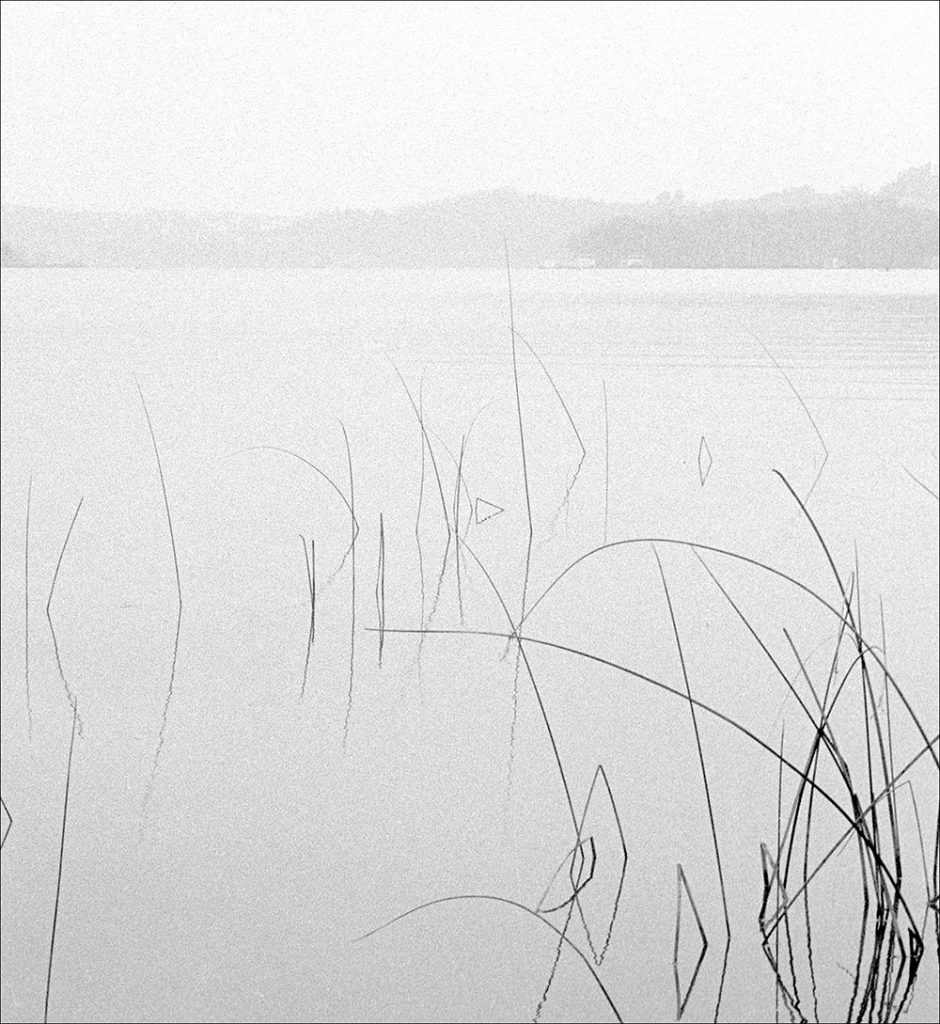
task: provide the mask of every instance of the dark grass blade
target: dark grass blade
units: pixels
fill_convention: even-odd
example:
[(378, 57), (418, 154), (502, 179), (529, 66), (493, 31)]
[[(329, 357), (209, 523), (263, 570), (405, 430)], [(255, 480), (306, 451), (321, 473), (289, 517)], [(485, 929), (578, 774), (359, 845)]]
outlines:
[[(598, 764), (593, 777), (579, 825), (579, 832), (583, 832), (591, 802), (597, 789), (598, 782), (602, 783), (610, 805), (619, 843), (618, 855), (620, 862), (618, 880), (602, 944), (598, 950), (587, 921), (581, 903), (577, 900), (577, 907), (593, 958), (598, 968), (602, 965), (608, 953), (620, 907), (620, 903), (625, 882), (627, 864), (629, 860), (623, 827), (620, 815), (607, 772), (602, 764)], [(572, 877), (572, 887), (576, 897), (581, 890)]]
[[(819, 873), (829, 860), (839, 852), (846, 840), (856, 834), (863, 844), (872, 843), (866, 832), (860, 832), (860, 826), (872, 808), (858, 806), (848, 813), (837, 802), (833, 802), (841, 815), (849, 820), (850, 825), (830, 847), (828, 851), (820, 860), (805, 882), (790, 898), (790, 902), (781, 908), (781, 915), (788, 912), (793, 902), (800, 897), (805, 889)], [(885, 798), (928, 752), (929, 747), (922, 747), (894, 776), (889, 786), (877, 794), (873, 803), (876, 804)], [(875, 865), (881, 867), (884, 880), (900, 895), (901, 890), (883, 862)], [(914, 935), (918, 937), (919, 931), (905, 900), (901, 896), (901, 904), (911, 923)], [(823, 787), (812, 781), (813, 790), (831, 802)], [(773, 931), (779, 922), (775, 921), (770, 924), (767, 934)], [(940, 742), (940, 733), (932, 742), (932, 747)]]
[(378, 640), (378, 665), (381, 670), (385, 637), (385, 584), (386, 558), (384, 520), (384, 515), (380, 512), (379, 521), (379, 545), (375, 592), (377, 615), (379, 627)]
[[(785, 723), (781, 728), (780, 753), (781, 760), (778, 764), (777, 791), (777, 821), (776, 846), (778, 859), (782, 844), (781, 831), (783, 772), (784, 731)], [(780, 928), (775, 931), (775, 964), (779, 977), (780, 951)], [(777, 883), (774, 887), (775, 895), (775, 918), (779, 920), (780, 916), (780, 895), (781, 885)], [(775, 1022), (779, 1024), (780, 996), (780, 986), (775, 983)], [(776, 867), (773, 874), (779, 877)]]
[[(686, 692), (688, 699), (699, 762), (701, 770), (719, 881), (726, 936), (726, 958), (730, 948), (731, 930), (726, 888), (713, 804), (701, 737), (695, 706), (692, 696), (687, 668), (674, 609), (662, 562), (654, 544), (653, 551), (659, 571), (668, 608)], [(725, 973), (723, 969), (713, 1018), (717, 1021), (720, 1011)]]
[(452, 526), (450, 521), (448, 507), (438, 465), (430, 440), (423, 413), (423, 409), (419, 409), (412, 394), (398, 368), (392, 363), (393, 368), (405, 392), (415, 416), (418, 422), (431, 464), (440, 499), (444, 524), (448, 534), (448, 541), (452, 530)]
[[(51, 610), (52, 602), (62, 563), (74, 528), (83, 504), (82, 496), (77, 505), (66, 534), (55, 568), (46, 605), (46, 616), (53, 642), (54, 654), (58, 672), (64, 688), (67, 700), (71, 708), (77, 713), (77, 701), (63, 668), (58, 638), (53, 621)], [(83, 735), (83, 723), (79, 714), (78, 719), (78, 728), (79, 736)]]
[(71, 735), (70, 739), (62, 820), (56, 890), (49, 953), (44, 1006), (44, 1024), (48, 1023), (52, 975), (57, 925), (61, 892), (68, 813), (68, 809), (72, 763), (77, 720), (77, 707), (73, 708)]
[[(464, 459), (467, 440), (466, 433), (462, 439), (456, 477), (454, 500), (454, 529), (456, 537), (460, 538), (460, 517)], [(459, 618), (462, 625), (465, 620), (462, 582), (460, 552), (460, 544), (455, 545), (455, 562)]]
[[(774, 935), (773, 947), (770, 941), (771, 937), (764, 932), (761, 949), (769, 964), (774, 977), (775, 993), (775, 1021), (779, 1021), (781, 998), (792, 1022), (799, 1020), (802, 1024), (806, 1024), (806, 1018), (798, 1008), (798, 999), (795, 991), (791, 991), (780, 965), (781, 956), (780, 947), (780, 935), (779, 930)], [(760, 846), (764, 889), (763, 902), (767, 903), (772, 887), (775, 891), (775, 901), (779, 902), (781, 894), (786, 902), (786, 894), (782, 884), (780, 868), (768, 850), (765, 843)], [(789, 943), (789, 931), (787, 937)]]
[(609, 513), (610, 466), (609, 419), (608, 398), (606, 380), (602, 381), (604, 423), (605, 462), (604, 479), (604, 508), (603, 543), (607, 545), (608, 537)]
[[(467, 504), (472, 506), (473, 503), (463, 464), (465, 460), (454, 452), (437, 430), (428, 427), (428, 432), (439, 444), (453, 466), (456, 474), (455, 479), (455, 488), (459, 488), (461, 496), (460, 501), (466, 500)], [(467, 432), (463, 435), (461, 448), (464, 453), (474, 425), (480, 414), (492, 403), (487, 403), (474, 417)], [(452, 526), (455, 534), (459, 532), (459, 528), (456, 518), (456, 502), (458, 498), (456, 493), (451, 505)], [(469, 520), (461, 534), (465, 538), (470, 525)]]
[(701, 435), (697, 459), (700, 482), (700, 486), (704, 487), (712, 468), (713, 462), (713, 458), (710, 448), (704, 435)]
[[(456, 637), (476, 637), (516, 641), (524, 648), (530, 645), (561, 652), (607, 667), (689, 703), (689, 695), (648, 675), (598, 655), (564, 644), (516, 632), (507, 633), (494, 630), (460, 629), (428, 629), (427, 634)], [(848, 809), (820, 783), (814, 780), (790, 760), (783, 758), (784, 767), (799, 778), (805, 779), (808, 785), (850, 825), (849, 829), (831, 852), (835, 853), (843, 840), (860, 829), (867, 810)], [(696, 708), (722, 721), (770, 755), (776, 763), (781, 759), (778, 751), (746, 726), (727, 714), (693, 696), (691, 702)], [(940, 744), (940, 733), (926, 743), (897, 775), (895, 782), (904, 776), (923, 757), (928, 754), (935, 756), (934, 748)], [(876, 851), (872, 851), (887, 883), (893, 888), (897, 887), (893, 876)], [(386, 627), (386, 635), (415, 635), (421, 630)], [(902, 893), (901, 906), (916, 932), (916, 923), (909, 906)], [(864, 846), (870, 846), (872, 840), (864, 833), (858, 836)], [(553, 745), (557, 763), (561, 766), (557, 745)], [(550, 723), (545, 723), (551, 735)], [(474, 555), (478, 565), (483, 566)], [(572, 808), (571, 813), (577, 827)], [(545, 714), (542, 702), (543, 719)], [(568, 794), (566, 777), (565, 787)]]
[[(676, 914), (674, 936), (673, 966), (676, 1000), (676, 1017), (677, 1021), (682, 1019), (699, 976), (708, 948), (708, 939), (683, 868), (680, 862), (677, 866), (677, 887)], [(683, 988), (680, 981), (679, 952), (681, 929), (683, 897), (683, 891), (692, 911), (701, 941), (700, 950), (688, 984)]]
[[(597, 861), (596, 849), (593, 836), (582, 840), (565, 854), (553, 873), (535, 907), (536, 913), (547, 914), (555, 913), (569, 906), (583, 889), (593, 880)], [(572, 880), (572, 893), (561, 900), (549, 906), (545, 906), (552, 889), (559, 876), (567, 866), (569, 879)], [(574, 864), (578, 864), (576, 874)], [(586, 873), (584, 865), (588, 865)], [(586, 847), (589, 853), (584, 853)]]
[(310, 539), (310, 548), (308, 552), (306, 539), (301, 535), (307, 578), (310, 613), (301, 689), (300, 694), (300, 700), (304, 699), (308, 678), (310, 661), (315, 641), (316, 631), (316, 554), (314, 537)]
[(565, 945), (568, 940), (568, 932), (573, 915), (574, 901), (569, 901), (567, 906), (565, 920), (559, 934), (551, 966), (542, 992), (533, 1015), (533, 1024), (537, 1024), (540, 1021), (558, 970)]
[[(603, 940), (599, 946), (590, 927), (580, 900), (580, 894), (594, 877), (597, 855), (593, 836), (580, 840), (565, 856), (557, 867), (536, 907), (540, 913), (552, 913), (567, 907), (571, 902), (576, 904), (594, 962), (599, 968), (603, 963), (610, 946), (624, 888), (628, 855), (620, 813), (604, 765), (597, 765), (578, 824), (578, 835), (583, 837), (589, 811), (598, 792), (606, 793), (617, 833), (619, 845), (618, 855), (620, 866), (616, 890), (614, 894)], [(569, 868), (570, 895), (549, 907), (544, 906), (551, 889), (565, 865)], [(585, 846), (589, 855), (585, 856)], [(603, 788), (598, 787), (599, 781)]]
[(1, 795), (0, 798), (0, 826), (0, 851), (6, 841), (12, 826), (13, 820), (8, 807)]
[(623, 1019), (610, 993), (594, 967), (577, 945), (567, 938), (563, 930), (544, 917), (525, 905), (501, 896), (482, 894), (460, 894), (427, 901), (404, 912), (353, 940), (359, 942), (370, 938), (390, 927), (424, 910), (450, 903), (471, 901), (488, 902), (510, 907), (526, 914), (548, 927), (558, 936), (560, 941), (578, 957), (590, 973), (598, 989), (603, 996), (615, 1019), (620, 1023)]
[(358, 527), (355, 512), (355, 500), (353, 467), (350, 443), (345, 426), (340, 420), (340, 425), (343, 434), (347, 458), (349, 489), (349, 508), (351, 528), (350, 555), (351, 583), (350, 608), (350, 645), (348, 690), (342, 743), (344, 751), (347, 744), (353, 703), (355, 660), (356, 616), (356, 546)]
[(30, 555), (30, 535), (33, 474), (31, 469), (28, 481), (25, 524), (24, 555), (24, 655), (25, 689), (28, 730), (29, 739), (32, 740), (33, 721), (31, 695), (30, 666), (30, 592), (29, 577)]
[[(456, 540), (458, 545), (463, 545), (483, 574), (500, 605), (511, 631), (506, 637), (507, 646), (515, 640), (517, 649), (516, 668), (514, 675), (514, 696), (518, 694), (519, 666), (524, 664), (539, 710), (551, 748), (575, 834), (575, 845), (580, 841), (580, 824), (575, 811), (569, 783), (553, 728), (539, 687), (529, 659), (519, 638), (517, 629), (508, 606), (491, 575), (469, 545), (458, 536)], [(560, 959), (557, 949), (552, 967), (536, 1011), (537, 1015), (546, 1002)], [(559, 949), (562, 942), (567, 940), (567, 929), (572, 915), (569, 910), (564, 927), (560, 932)], [(510, 756), (509, 765), (511, 770), (512, 760)]]
[[(358, 536), (359, 525), (354, 513), (350, 499), (330, 476), (316, 464), (296, 451), (279, 446), (271, 445), (257, 445), (239, 449), (231, 454), (236, 455), (246, 454), (261, 451), (278, 453), (289, 456), (315, 472), (321, 479), (325, 481), (340, 499), (352, 519), (354, 527), (353, 532), (354, 537)], [(345, 550), (339, 564), (332, 574), (331, 578), (336, 576), (343, 568), (352, 551), (352, 541)]]
[[(520, 623), (526, 614), (534, 535), (532, 507), (518, 365), (511, 267), (509, 254), (508, 239), (504, 237), (504, 245), (509, 311), (509, 327), (511, 350), (513, 383), (518, 426), (518, 432), (521, 460), (521, 470), (524, 490), (527, 525), (525, 564), (521, 590), (520, 611)], [(519, 698), (519, 683), (521, 648), (519, 646), (515, 660), (507, 776), (507, 793), (511, 787), (515, 752), (515, 741), (518, 718)]]
[[(424, 625), (429, 625), (437, 611), (447, 570), (454, 533), (451, 521), (438, 464), (431, 441), (430, 434), (434, 433), (425, 424), (423, 406), (417, 407), (400, 374), (399, 378), (408, 396), (418, 420), (425, 446), (430, 458), (442, 505), (446, 534), (445, 546), (430, 609), (422, 620)], [(438, 439), (447, 453), (456, 464), (452, 454), (444, 443)], [(422, 607), (424, 604), (424, 580), (422, 567)], [(419, 640), (418, 658), (420, 666), (420, 657), (423, 647)], [(416, 524), (416, 534), (418, 533), (420, 524), (420, 510)], [(420, 538), (419, 540), (419, 559), (421, 555)]]
[[(820, 595), (816, 590), (785, 572), (755, 558), (717, 546), (670, 537), (636, 537), (611, 542), (597, 547), (579, 556), (561, 570), (531, 605), (519, 625), (519, 631), (540, 605), (571, 572), (601, 554), (641, 544), (670, 545), (720, 555), (760, 570), (794, 587), (815, 601), (841, 622), (845, 614)], [(876, 649), (856, 632), (853, 617), (849, 614), (849, 623), (857, 644), (862, 646), (865, 653), (877, 666), (885, 671), (888, 679), (927, 747), (936, 767), (940, 768), (940, 754), (933, 751), (930, 740), (919, 719), (893, 675), (888, 671)], [(842, 601), (844, 607), (847, 596), (843, 588)], [(792, 489), (786, 484), (792, 495), (799, 501)]]
[(940, 495), (916, 476), (906, 467), (902, 467), (909, 478), (920, 487), (928, 494), (936, 500), (940, 502)]
[[(774, 473), (778, 476), (799, 506), (817, 539), (834, 576), (844, 601), (847, 597), (845, 587), (830, 550), (815, 521), (802, 501), (784, 476), (775, 469)], [(929, 744), (929, 738), (919, 718), (914, 711), (902, 689), (898, 685), (882, 660), (881, 661), (872, 650), (870, 655), (883, 670), (887, 679), (891, 682), (899, 698), (904, 705), (914, 725), (924, 742)], [(851, 611), (851, 603), (848, 607), (850, 624), (860, 652), (864, 649), (870, 650), (862, 641), (861, 629), (856, 623)], [(935, 764), (940, 770), (940, 755), (934, 755)]]
[(523, 343), (534, 358), (545, 375), (562, 408), (580, 449), (580, 456), (577, 464), (566, 484), (566, 491), (555, 518), (563, 510), (567, 513), (570, 503), (572, 493), (586, 459), (587, 452), (580, 433), (566, 401), (555, 381), (535, 347), (516, 329), (515, 336)]
[(786, 382), (802, 409), (810, 423), (817, 438), (823, 450), (823, 459), (803, 500), (804, 506), (808, 503), (824, 471), (830, 455), (828, 447), (815, 419), (809, 409), (806, 403), (789, 376), (764, 343), (759, 342), (763, 350)]
[(179, 564), (172, 517), (161, 458), (149, 410), (139, 382), (135, 380), (151, 439), (159, 477), (165, 512), (172, 555), (177, 601), (177, 613), (168, 685), (161, 716), (160, 728), (149, 777), (143, 801), (142, 814), (145, 818), (152, 797), (161, 754), (164, 743), (170, 708), (174, 691), (183, 611), (182, 591)]
[[(418, 421), (421, 432), (420, 457), (420, 475), (418, 497), (415, 519), (415, 533), (420, 579), (421, 620), (422, 626), (426, 624), (425, 614), (426, 598), (423, 554), (420, 537), (420, 520), (423, 503), (426, 471), (426, 448), (423, 430), (420, 425), (423, 421), (423, 390), (424, 380), (423, 375), (419, 387), (419, 398)], [(420, 653), (423, 642), (423, 637), (419, 639), (418, 662), (420, 667)]]

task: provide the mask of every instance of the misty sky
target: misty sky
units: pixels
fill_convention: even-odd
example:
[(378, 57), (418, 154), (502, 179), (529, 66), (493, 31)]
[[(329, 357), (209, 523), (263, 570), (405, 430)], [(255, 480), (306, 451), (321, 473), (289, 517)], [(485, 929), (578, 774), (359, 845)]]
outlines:
[(77, 208), (124, 209), (159, 206), (297, 213), (344, 206), (390, 206), (498, 186), (562, 195), (635, 200), (680, 188), (690, 198), (753, 195), (806, 183), (823, 190), (882, 185), (908, 166), (938, 160), (938, 7), (936, 3), (453, 3), (52, 3), (2, 3), (2, 185), (4, 201)]

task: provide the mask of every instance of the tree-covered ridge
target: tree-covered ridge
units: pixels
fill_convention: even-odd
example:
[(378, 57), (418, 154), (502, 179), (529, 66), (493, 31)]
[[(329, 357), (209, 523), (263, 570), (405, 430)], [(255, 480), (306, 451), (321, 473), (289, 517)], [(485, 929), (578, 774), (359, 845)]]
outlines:
[(646, 219), (629, 216), (620, 217), (572, 241), (600, 267), (635, 266), (703, 268), (874, 267), (932, 268), (938, 265), (938, 214), (929, 209), (884, 198), (852, 195), (809, 204), (771, 208), (763, 204), (717, 204), (704, 208), (688, 207), (670, 208)]
[(612, 203), (524, 194), (511, 189), (492, 190), (391, 210), (341, 210), (300, 217), (153, 210), (134, 213), (79, 212), (12, 206), (2, 208), (3, 266), (74, 265), (124, 267), (493, 267), (502, 263), (505, 237), (515, 266), (565, 265), (697, 267), (937, 267), (938, 207), (937, 169), (929, 166), (912, 169), (878, 192), (847, 191), (829, 196), (805, 187), (743, 201), (688, 204), (679, 193), (665, 193), (650, 203)]

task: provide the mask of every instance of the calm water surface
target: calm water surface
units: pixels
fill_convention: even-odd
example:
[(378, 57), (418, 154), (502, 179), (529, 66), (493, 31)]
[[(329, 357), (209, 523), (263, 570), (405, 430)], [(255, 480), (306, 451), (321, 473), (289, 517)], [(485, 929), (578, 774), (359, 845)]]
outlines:
[[(678, 976), (685, 1020), (713, 1020), (742, 1021), (789, 1017), (760, 944), (761, 844), (776, 849), (779, 789), (784, 824), (800, 780), (742, 732), (701, 710), (698, 719), (733, 935), (722, 988), (725, 916), (689, 702), (633, 675), (543, 644), (526, 644), (530, 674), (499, 636), (575, 558), (608, 540), (658, 538), (612, 549), (574, 568), (526, 620), (525, 635), (584, 651), (686, 692), (718, 709), (802, 767), (814, 730), (781, 675), (806, 702), (829, 675), (840, 622), (809, 595), (751, 565), (669, 543), (676, 538), (733, 550), (781, 568), (839, 606), (839, 589), (824, 552), (776, 469), (805, 500), (858, 602), (857, 612), (930, 737), (937, 732), (938, 313), (936, 275), (892, 272), (516, 272), (512, 283), (528, 489), (523, 478), (505, 275), (498, 272), (3, 271), (2, 500), (2, 786), (14, 822), (2, 855), (2, 1020), (42, 1018), (71, 712), (64, 683), (77, 695), (82, 727), (75, 747), (50, 1020), (528, 1020), (537, 1010), (557, 953), (554, 932), (520, 907), (475, 900), (435, 905), (360, 943), (355, 938), (421, 902), (461, 894), (498, 896), (533, 909), (574, 840), (568, 801), (542, 715), (548, 716), (573, 805), (580, 811), (600, 763), (615, 801), (628, 859), (619, 898), (621, 847), (609, 797), (597, 787), (586, 821), (597, 865), (568, 929), (627, 1020), (675, 1020), (677, 865), (681, 864), (709, 943), (697, 976), (700, 938), (687, 902), (680, 922)], [(852, 1003), (863, 917), (859, 849), (848, 843), (811, 883), (812, 961), (802, 909), (792, 924), (797, 1017), (844, 1020)], [(923, 756), (897, 796), (906, 895), (919, 927), (924, 921), (937, 817), (937, 770)], [(601, 1021), (613, 1016), (586, 962), (564, 951), (540, 1018)], [(832, 724), (866, 794), (865, 699), (860, 684), (848, 685)], [(924, 743), (880, 674), (872, 683), (900, 768)], [(907, 1020), (936, 1020), (939, 999), (933, 918)], [(160, 452), (178, 557), (183, 616), (170, 698), (178, 594), (160, 479), (135, 378), (146, 398)], [(815, 807), (808, 861), (815, 865), (847, 826), (823, 798)], [(449, 631), (424, 636), (386, 632), (379, 666), (380, 516), (384, 535), (384, 626)], [(316, 541), (316, 639), (307, 661), (310, 602), (304, 551)], [(357, 522), (354, 602), (344, 429), (348, 437)], [(62, 674), (45, 610), (59, 554), (79, 499), (83, 499), (50, 605)], [(847, 802), (831, 760), (819, 765), (820, 786)], [(433, 465), (397, 369), (423, 410)], [(705, 570), (707, 566), (744, 614), (780, 671)], [(466, 541), (448, 549), (443, 507)], [(669, 586), (682, 660), (656, 557)]]

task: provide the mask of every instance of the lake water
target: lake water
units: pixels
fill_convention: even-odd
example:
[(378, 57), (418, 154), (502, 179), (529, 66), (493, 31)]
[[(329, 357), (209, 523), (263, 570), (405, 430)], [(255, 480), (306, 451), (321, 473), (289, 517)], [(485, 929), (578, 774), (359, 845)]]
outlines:
[[(596, 863), (565, 932), (586, 958), (564, 946), (540, 1019), (612, 1020), (598, 977), (624, 1020), (675, 1020), (691, 1020), (728, 1020), (883, 1018), (891, 998), (860, 1010), (874, 938), (864, 919), (859, 844), (847, 843), (809, 885), (811, 945), (802, 896), (780, 945), (782, 986), (761, 949), (762, 842), (773, 857), (801, 780), (772, 751), (803, 768), (814, 737), (812, 682), (824, 689), (838, 640), (839, 616), (777, 575), (680, 540), (730, 550), (782, 569), (840, 608), (839, 585), (783, 474), (823, 533), (867, 639), (889, 667), (930, 739), (938, 720), (938, 319), (936, 274), (896, 272), (517, 271), (512, 277), (518, 405), (504, 272), (3, 270), (2, 428), (2, 794), (14, 820), (2, 853), (2, 1020), (41, 1020), (53, 914), (73, 692), (82, 724), (73, 759), (50, 1005), (50, 1020), (532, 1020), (546, 988), (568, 912), (530, 914), (577, 836), (546, 720), (578, 815), (600, 763), (614, 799), (628, 859), (618, 899), (622, 849), (609, 797), (598, 782), (581, 837)], [(927, 895), (935, 895), (938, 771), (928, 753), (904, 777), (896, 796), (905, 897), (927, 947), (904, 1020), (937, 1020), (937, 941)], [(876, 722), (856, 671), (830, 721), (864, 807), (870, 797), (865, 743)], [(875, 664), (870, 681), (897, 771), (925, 747), (922, 736)], [(817, 793), (807, 860), (811, 869), (848, 827), (844, 814)], [(524, 621), (526, 665), (504, 637), (566, 566), (601, 543), (631, 538), (570, 571)], [(176, 659), (177, 584), (160, 476), (137, 383), (152, 417), (175, 540), (182, 610)], [(732, 934), (725, 972), (726, 922), (695, 729), (700, 733)], [(685, 894), (676, 952), (677, 870), (680, 863), (709, 944), (697, 976), (700, 935)], [(821, 758), (816, 782), (843, 808), (852, 804), (831, 758)], [(356, 938), (423, 902), (462, 894), (505, 899), (439, 902), (358, 943)], [(802, 883), (806, 806), (803, 802), (788, 893)], [(316, 638), (308, 653), (311, 599), (306, 565), (315, 541)], [(686, 700), (684, 666), (692, 696), (731, 717), (770, 748)], [(894, 865), (884, 801), (880, 821), (884, 859)], [(567, 898), (562, 870), (545, 905)], [(398, 372), (422, 410), (426, 443)], [(596, 658), (669, 685), (673, 695)], [(56, 565), (79, 500), (83, 501), (59, 569)], [(850, 668), (852, 644), (843, 637), (839, 666)], [(350, 497), (360, 529), (351, 553)], [(463, 539), (449, 546), (444, 512)], [(885, 785), (876, 756), (872, 792)]]

